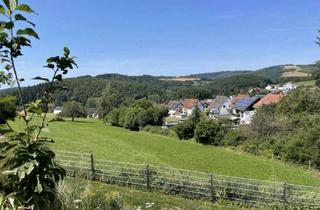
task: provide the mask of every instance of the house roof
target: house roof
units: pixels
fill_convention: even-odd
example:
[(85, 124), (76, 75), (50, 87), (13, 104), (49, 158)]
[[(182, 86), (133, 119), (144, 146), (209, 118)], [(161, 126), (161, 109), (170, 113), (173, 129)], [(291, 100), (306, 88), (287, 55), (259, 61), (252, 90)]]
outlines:
[(192, 109), (198, 105), (198, 106), (201, 105), (202, 105), (198, 99), (186, 99), (182, 101), (182, 103), (184, 107), (184, 108), (188, 109)]
[(244, 111), (248, 109), (256, 103), (260, 98), (258, 97), (253, 97), (249, 98), (245, 98), (241, 99), (236, 103), (235, 108), (236, 109), (242, 111)]
[(239, 101), (242, 99), (246, 98), (250, 98), (250, 96), (248, 95), (240, 94), (236, 96), (231, 100), (231, 102), (230, 106), (233, 110), (238, 102)]
[(229, 97), (223, 96), (218, 96), (209, 104), (209, 108), (212, 109), (219, 109), (228, 98)]
[(273, 93), (269, 94), (261, 98), (262, 99), (252, 106), (255, 108), (259, 108), (263, 106), (263, 105), (272, 104), (278, 103), (282, 98), (284, 95), (281, 93), (275, 94), (277, 93)]
[(63, 107), (57, 106), (59, 107), (55, 107), (54, 110), (58, 111), (62, 111), (63, 109)]
[(169, 109), (167, 110), (174, 110), (178, 107), (181, 102), (179, 101), (169, 101), (169, 102), (166, 107)]
[(89, 114), (95, 114), (97, 111), (97, 109), (95, 108), (88, 108), (87, 113), (87, 114), (91, 115)]

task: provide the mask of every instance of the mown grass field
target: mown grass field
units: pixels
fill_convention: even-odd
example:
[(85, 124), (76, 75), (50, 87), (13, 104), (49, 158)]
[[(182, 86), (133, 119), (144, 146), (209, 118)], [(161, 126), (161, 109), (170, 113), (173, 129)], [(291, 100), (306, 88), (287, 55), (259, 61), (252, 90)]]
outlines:
[[(240, 153), (227, 148), (200, 145), (189, 141), (180, 141), (176, 139), (144, 132), (133, 132), (121, 128), (109, 126), (100, 121), (94, 120), (82, 120), (75, 122), (68, 121), (64, 122), (53, 122), (45, 129), (43, 134), (54, 139), (57, 142), (51, 146), (55, 149), (79, 152), (85, 152), (95, 154), (97, 158), (109, 159), (114, 161), (131, 162), (162, 166), (207, 172), (225, 175), (251, 178), (263, 180), (278, 181), (306, 185), (320, 186), (320, 177), (300, 167), (290, 165), (260, 157)], [(21, 122), (17, 121), (12, 126), (20, 128)]]
[(294, 83), (295, 85), (299, 87), (300, 86), (314, 87), (315, 86), (316, 80), (310, 80), (308, 81), (303, 81)]

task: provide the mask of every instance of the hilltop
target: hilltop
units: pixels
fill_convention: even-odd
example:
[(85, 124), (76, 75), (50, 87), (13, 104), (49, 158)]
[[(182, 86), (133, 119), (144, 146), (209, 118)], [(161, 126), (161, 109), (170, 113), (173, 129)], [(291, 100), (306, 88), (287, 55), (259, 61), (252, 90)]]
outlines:
[(195, 74), (188, 75), (187, 77), (199, 78), (204, 79), (213, 80), (222, 79), (234, 76), (244, 75), (248, 75), (249, 74), (261, 76), (272, 80), (278, 79), (284, 77), (288, 77), (287, 72), (292, 72), (292, 74), (288, 76), (293, 77), (309, 77), (312, 72), (317, 71), (317, 67), (313, 64), (305, 65), (283, 64), (285, 65), (278, 65), (267, 67), (253, 71), (251, 70), (229, 71), (212, 72)]
[[(244, 93), (253, 88), (263, 88), (267, 85), (273, 83), (281, 83), (289, 81), (298, 82), (312, 80), (312, 72), (317, 70), (316, 65), (297, 65), (287, 64), (268, 67), (254, 71), (243, 70), (239, 71), (226, 71), (188, 75), (178, 77), (145, 75), (137, 76), (132, 76), (117, 74), (103, 74), (95, 76), (86, 75), (79, 77), (65, 79), (59, 86), (67, 87), (67, 89), (58, 90), (54, 100), (55, 105), (62, 105), (64, 101), (75, 100), (85, 105), (89, 99), (92, 101), (102, 96), (104, 90), (107, 84), (114, 83), (119, 86), (119, 90), (125, 97), (129, 97), (134, 99), (147, 98), (157, 103), (165, 103), (168, 101), (183, 98), (196, 98), (201, 99), (210, 98), (216, 95), (230, 95), (242, 92)], [(25, 101), (32, 101), (37, 97), (36, 93), (46, 87), (43, 83), (38, 85), (25, 87), (23, 90), (25, 94)], [(0, 96), (7, 95), (17, 95), (17, 89), (13, 88), (0, 91)]]

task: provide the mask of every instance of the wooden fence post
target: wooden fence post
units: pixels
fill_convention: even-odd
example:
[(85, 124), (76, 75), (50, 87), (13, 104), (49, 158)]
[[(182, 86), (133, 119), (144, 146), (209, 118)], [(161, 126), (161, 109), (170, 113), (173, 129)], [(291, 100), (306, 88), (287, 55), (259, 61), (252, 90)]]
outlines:
[(283, 187), (283, 203), (286, 210), (287, 207), (287, 189), (288, 187), (286, 182), (284, 182)]
[(94, 159), (94, 155), (92, 154), (90, 155), (91, 159), (90, 157), (91, 161), (91, 180), (95, 180), (95, 170)]
[(309, 171), (311, 171), (311, 160), (309, 160), (308, 164), (309, 162)]
[(213, 181), (213, 174), (210, 174), (210, 183), (211, 197), (211, 201), (214, 202), (215, 202), (214, 190)]
[(147, 165), (146, 170), (147, 168), (146, 173), (146, 181), (147, 189), (149, 192), (150, 188), (150, 172), (149, 165)]

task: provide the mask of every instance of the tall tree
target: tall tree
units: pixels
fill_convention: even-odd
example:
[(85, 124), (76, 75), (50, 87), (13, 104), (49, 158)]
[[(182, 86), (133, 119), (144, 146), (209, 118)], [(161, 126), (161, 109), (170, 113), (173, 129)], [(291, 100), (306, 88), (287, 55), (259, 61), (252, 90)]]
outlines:
[(64, 103), (63, 107), (63, 111), (59, 114), (64, 117), (71, 117), (73, 122), (75, 118), (82, 117), (86, 117), (86, 113), (84, 109), (81, 104), (75, 101), (72, 101)]

